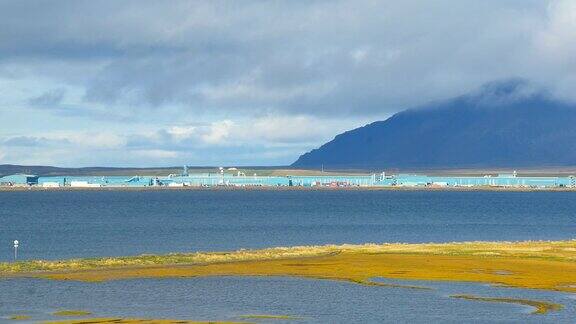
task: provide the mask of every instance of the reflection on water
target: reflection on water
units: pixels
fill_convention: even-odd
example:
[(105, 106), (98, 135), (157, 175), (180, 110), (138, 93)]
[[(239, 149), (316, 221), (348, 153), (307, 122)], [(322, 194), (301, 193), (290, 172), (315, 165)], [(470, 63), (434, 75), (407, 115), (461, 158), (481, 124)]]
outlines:
[[(576, 315), (576, 302), (570, 294), (533, 290), (492, 287), (480, 284), (416, 281), (383, 280), (387, 282), (430, 287), (434, 290), (420, 290), (359, 285), (345, 282), (281, 277), (210, 277), (186, 279), (141, 279), (94, 283), (55, 281), (36, 279), (12, 279), (0, 280), (0, 318), (5, 319), (14, 314), (30, 314), (34, 320), (56, 319), (49, 314), (62, 309), (75, 309), (91, 311), (95, 317), (123, 317), (168, 318), (204, 320), (242, 320), (241, 315), (252, 314), (293, 315), (302, 318), (291, 322), (330, 323), (429, 323), (433, 322), (452, 323), (472, 322), (481, 323), (491, 322), (508, 323), (572, 323)], [(454, 294), (470, 294), (491, 297), (508, 297), (541, 300), (563, 304), (564, 310), (543, 315), (531, 315), (532, 308), (522, 305), (479, 302), (450, 298)], [(263, 319), (256, 322), (271, 323), (280, 321)]]

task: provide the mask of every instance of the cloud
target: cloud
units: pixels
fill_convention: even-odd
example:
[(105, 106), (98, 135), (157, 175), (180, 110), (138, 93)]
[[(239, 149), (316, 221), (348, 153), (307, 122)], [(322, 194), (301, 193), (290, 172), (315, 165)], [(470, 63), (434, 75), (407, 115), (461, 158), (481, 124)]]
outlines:
[[(540, 69), (533, 64), (548, 52), (568, 58), (574, 57), (573, 2), (566, 1), (525, 1), (521, 3), (488, 1), (471, 5), (455, 1), (424, 2), (322, 1), (299, 2), (281, 1), (270, 3), (248, 1), (241, 4), (228, 1), (175, 1), (168, 7), (154, 2), (66, 1), (55, 4), (34, 4), (36, 10), (31, 10), (18, 0), (4, 3), (3, 30), (15, 31), (3, 34), (3, 54), (6, 60), (66, 61), (78, 65), (99, 62), (101, 68), (76, 80), (67, 80), (66, 73), (49, 75), (63, 82), (80, 82), (85, 90), (84, 101), (92, 103), (144, 107), (160, 109), (168, 105), (181, 105), (181, 111), (213, 112), (217, 111), (250, 113), (261, 112), (303, 113), (320, 115), (343, 114), (380, 115), (435, 99), (460, 94), (491, 80), (513, 76), (538, 78)], [(11, 18), (18, 9), (19, 19)], [(77, 14), (91, 11), (91, 16)], [(556, 67), (560, 62), (548, 61)]]
[(125, 140), (122, 136), (115, 134), (106, 132), (98, 133), (87, 133), (74, 134), (68, 135), (68, 139), (71, 143), (88, 147), (99, 148), (119, 148), (125, 146)]
[[(300, 154), (341, 132), (372, 120), (383, 119), (400, 110), (464, 94), (494, 80), (516, 77), (527, 80), (564, 100), (575, 100), (576, 70), (576, 4), (571, 0), (481, 1), (473, 3), (453, 0), (427, 1), (259, 1), (172, 1), (169, 5), (154, 1), (126, 0), (36, 2), (7, 0), (0, 2), (0, 85), (4, 94), (0, 100), (0, 118), (19, 121), (0, 130), (1, 138), (34, 137), (40, 142), (28, 141), (40, 150), (51, 145), (40, 138), (54, 140), (55, 132), (71, 134), (93, 134), (79, 140), (63, 134), (70, 147), (84, 145), (100, 152), (75, 161), (79, 163), (138, 163), (143, 156), (137, 152), (158, 152), (157, 159), (211, 161), (231, 155), (258, 163), (279, 162), (288, 163)], [(37, 161), (62, 161), (46, 152), (36, 156)], [(133, 155), (117, 156), (119, 148), (134, 151)]]
[(2, 145), (9, 147), (43, 147), (57, 145), (67, 145), (71, 143), (65, 139), (49, 139), (44, 137), (26, 136), (16, 136), (14, 137), (10, 137), (5, 139), (1, 141)]
[[(258, 118), (242, 127), (235, 130), (235, 135), (244, 140), (248, 140), (253, 141), (258, 140), (263, 142), (288, 144), (295, 143), (316, 143), (316, 142), (329, 139), (333, 135), (346, 130), (349, 124), (345, 122), (330, 119), (326, 120), (306, 115), (285, 115), (283, 116), (277, 115)], [(362, 122), (356, 122), (360, 125)]]
[(264, 165), (287, 165), (302, 152), (313, 148), (317, 142), (331, 139), (335, 130), (339, 132), (346, 129), (347, 123), (324, 122), (314, 117), (303, 115), (299, 116), (272, 116), (241, 120), (234, 122), (226, 119), (210, 123), (182, 124), (158, 128), (152, 131), (148, 130), (116, 132), (112, 131), (95, 132), (87, 131), (62, 131), (42, 133), (34, 136), (16, 136), (0, 138), (0, 146), (7, 148), (5, 159), (14, 163), (21, 161), (36, 164), (53, 163), (64, 166), (93, 165), (93, 160), (106, 159), (106, 165), (177, 165), (182, 164), (217, 165), (221, 164), (238, 165), (253, 165), (256, 155)]
[(153, 132), (149, 132), (130, 134), (127, 138), (127, 146), (133, 148), (142, 148), (159, 147), (168, 148), (179, 150), (187, 150), (202, 147), (218, 145), (226, 145), (229, 134), (229, 130), (233, 123), (227, 120), (218, 122), (214, 122), (210, 124), (177, 125), (159, 129)]
[(95, 148), (99, 149), (106, 148), (116, 148), (124, 146), (125, 142), (124, 138), (116, 134), (108, 133), (75, 132), (73, 133), (48, 134), (41, 136), (22, 136), (8, 137), (4, 139), (0, 139), (0, 143), (6, 146), (31, 147), (41, 147), (52, 146), (69, 147), (80, 146), (90, 148)]
[(541, 74), (534, 77), (552, 89), (557, 96), (570, 101), (575, 100), (575, 94), (573, 90), (576, 84), (576, 2), (568, 0), (550, 2), (546, 11), (546, 17), (541, 29), (536, 32), (533, 41), (534, 47), (533, 62), (542, 68), (536, 70)]
[(566, 61), (574, 63), (576, 59), (570, 54), (576, 52), (576, 2), (564, 0), (550, 3), (547, 9), (547, 17), (543, 29), (536, 34), (535, 40), (536, 46), (547, 56), (552, 59)]
[(218, 144), (227, 139), (230, 135), (230, 129), (234, 124), (232, 121), (226, 120), (225, 121), (214, 123), (210, 127), (208, 132), (202, 135), (202, 139), (205, 143), (210, 144)]
[(173, 159), (178, 157), (178, 153), (173, 151), (164, 150), (158, 149), (154, 149), (152, 150), (135, 150), (130, 152), (130, 154), (132, 154), (139, 158), (147, 158), (155, 160), (162, 159), (160, 160), (169, 159), (173, 160)]
[(34, 97), (29, 100), (29, 104), (35, 106), (52, 106), (60, 104), (64, 98), (65, 94), (65, 89), (53, 89), (55, 90), (48, 91), (41, 95), (36, 97)]
[(132, 147), (160, 146), (186, 150), (194, 148), (211, 146), (220, 147), (242, 146), (246, 144), (266, 146), (294, 146), (307, 147), (321, 141), (329, 140), (334, 134), (347, 129), (348, 122), (325, 121), (311, 116), (298, 115), (296, 116), (269, 116), (253, 119), (241, 120), (234, 122), (230, 120), (223, 120), (206, 124), (176, 125), (141, 134), (133, 134), (128, 137), (127, 146)]

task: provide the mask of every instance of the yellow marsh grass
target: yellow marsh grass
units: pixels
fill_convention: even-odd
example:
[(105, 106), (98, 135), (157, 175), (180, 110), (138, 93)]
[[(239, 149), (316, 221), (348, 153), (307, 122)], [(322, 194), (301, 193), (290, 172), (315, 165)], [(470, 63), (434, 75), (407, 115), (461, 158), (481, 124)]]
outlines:
[(541, 301), (537, 301), (524, 299), (506, 298), (482, 297), (471, 295), (453, 295), (450, 297), (475, 301), (479, 301), (501, 303), (510, 303), (529, 306), (534, 308), (533, 314), (545, 314), (551, 311), (556, 311), (560, 310), (564, 307), (558, 304)]
[(65, 280), (98, 281), (131, 278), (158, 277), (187, 277), (237, 275), (258, 276), (290, 276), (351, 281), (368, 285), (370, 278), (379, 277), (398, 279), (465, 281), (492, 283), (516, 287), (576, 292), (576, 240), (566, 241), (487, 242), (476, 242), (433, 244), (401, 244), (397, 243), (383, 244), (311, 246), (255, 250), (243, 250), (226, 253), (198, 253), (155, 256), (149, 255), (117, 258), (83, 259), (60, 261), (32, 261), (0, 264), (0, 276), (29, 276)]
[(125, 319), (119, 318), (91, 318), (89, 319), (74, 320), (54, 321), (47, 321), (43, 323), (48, 324), (109, 324), (107, 323), (114, 324), (173, 324), (237, 324), (241, 323), (245, 324), (249, 322), (229, 322), (207, 321), (196, 321), (180, 320), (158, 319), (133, 319), (129, 318)]

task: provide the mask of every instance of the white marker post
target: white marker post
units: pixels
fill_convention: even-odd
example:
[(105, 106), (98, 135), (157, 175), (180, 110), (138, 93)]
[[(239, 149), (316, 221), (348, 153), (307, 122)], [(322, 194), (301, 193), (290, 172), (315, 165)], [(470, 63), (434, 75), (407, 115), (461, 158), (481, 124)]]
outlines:
[(17, 252), (18, 250), (19, 242), (18, 240), (14, 240), (14, 260), (17, 261), (18, 256)]

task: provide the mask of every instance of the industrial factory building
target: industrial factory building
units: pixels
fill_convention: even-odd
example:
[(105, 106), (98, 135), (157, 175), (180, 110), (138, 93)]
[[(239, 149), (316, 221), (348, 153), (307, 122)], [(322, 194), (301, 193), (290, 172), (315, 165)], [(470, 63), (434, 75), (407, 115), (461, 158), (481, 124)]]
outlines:
[(404, 174), (390, 175), (386, 174), (358, 175), (270, 176), (245, 175), (243, 172), (227, 173), (222, 169), (213, 173), (189, 173), (186, 168), (182, 174), (173, 174), (165, 177), (147, 176), (71, 176), (61, 177), (55, 176), (39, 177), (35, 175), (17, 174), (0, 178), (0, 185), (7, 186), (38, 186), (46, 188), (68, 187), (85, 188), (116, 187), (197, 187), (226, 186), (236, 187), (249, 186), (260, 186), (275, 187), (279, 186), (294, 187), (418, 187), (426, 188), (449, 187), (506, 187), (529, 188), (576, 188), (576, 178), (572, 176), (566, 177), (551, 177), (519, 176), (515, 173), (494, 175), (476, 176), (435, 176)]
[(27, 185), (29, 186), (34, 185), (38, 185), (39, 181), (39, 176), (35, 175), (23, 174), (13, 174), (15, 175), (11, 175), (5, 176), (0, 178), (0, 185), (7, 186), (15, 186), (13, 185), (22, 186)]

